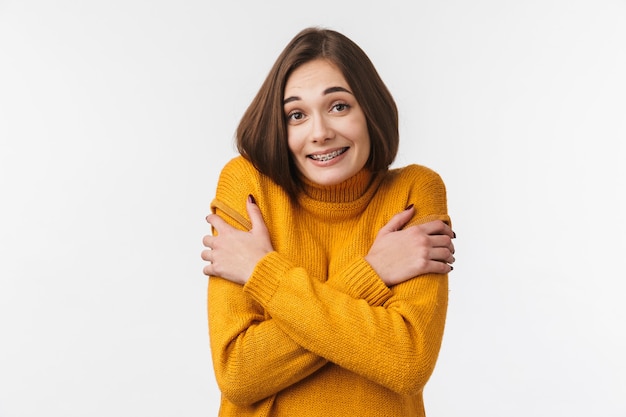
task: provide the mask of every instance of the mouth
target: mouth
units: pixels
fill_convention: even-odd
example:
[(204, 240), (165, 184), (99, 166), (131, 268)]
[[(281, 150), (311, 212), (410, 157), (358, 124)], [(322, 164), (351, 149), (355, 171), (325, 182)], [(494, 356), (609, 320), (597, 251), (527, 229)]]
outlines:
[(345, 147), (333, 151), (331, 152), (320, 154), (313, 154), (307, 155), (307, 157), (316, 161), (325, 162), (329, 161), (341, 155), (346, 152), (349, 148), (350, 147)]

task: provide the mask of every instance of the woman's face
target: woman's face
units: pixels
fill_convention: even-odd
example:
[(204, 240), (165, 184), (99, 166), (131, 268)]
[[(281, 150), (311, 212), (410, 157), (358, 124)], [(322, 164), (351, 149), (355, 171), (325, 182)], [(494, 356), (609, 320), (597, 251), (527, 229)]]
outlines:
[(286, 83), (283, 104), (287, 123), (288, 145), (298, 170), (309, 180), (320, 185), (332, 185), (337, 184), (353, 176), (365, 166), (370, 154), (370, 140), (365, 116), (341, 72), (331, 63), (321, 58), (304, 64), (293, 71)]

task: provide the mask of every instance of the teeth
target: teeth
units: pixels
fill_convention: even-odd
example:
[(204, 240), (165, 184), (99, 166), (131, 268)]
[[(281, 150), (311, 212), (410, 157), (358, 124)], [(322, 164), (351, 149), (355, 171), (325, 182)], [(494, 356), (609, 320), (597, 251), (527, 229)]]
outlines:
[(319, 161), (324, 162), (328, 161), (338, 156), (343, 153), (347, 150), (347, 148), (343, 148), (338, 150), (337, 150), (327, 154), (310, 155), (309, 157), (312, 159)]

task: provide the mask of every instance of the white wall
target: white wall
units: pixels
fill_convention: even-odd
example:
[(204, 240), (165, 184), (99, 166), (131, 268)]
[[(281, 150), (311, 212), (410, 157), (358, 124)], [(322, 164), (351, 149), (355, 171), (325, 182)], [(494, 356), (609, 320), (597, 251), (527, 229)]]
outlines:
[(626, 2), (603, 0), (381, 2), (377, 1), (257, 2), (106, 0), (0, 1), (0, 322), (0, 417), (71, 416), (216, 416), (219, 395), (211, 369), (206, 324), (206, 279), (201, 272), (201, 238), (208, 230), (204, 220), (222, 164), (235, 155), (232, 140), (236, 124), (280, 50), (297, 31), (308, 25), (324, 25), (344, 32), (368, 52), (400, 105), (402, 140), (397, 165), (418, 162), (438, 170), (447, 183), (458, 256), (451, 279), (449, 318), (439, 364), (425, 392), (428, 416), (626, 416), (626, 351), (623, 254), (624, 250), (626, 100)]

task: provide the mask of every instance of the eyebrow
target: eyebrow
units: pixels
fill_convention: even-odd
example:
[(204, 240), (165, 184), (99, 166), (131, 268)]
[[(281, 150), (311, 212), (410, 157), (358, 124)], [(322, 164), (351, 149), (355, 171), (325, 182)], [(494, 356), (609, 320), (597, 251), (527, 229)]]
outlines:
[[(353, 95), (353, 93), (345, 88), (343, 87), (337, 86), (333, 86), (335, 87), (330, 87), (326, 89), (323, 91), (323, 95), (327, 95), (331, 93), (338, 92), (345, 92), (350, 94)], [(287, 104), (291, 102), (301, 100), (301, 97), (297, 96), (292, 96), (283, 100), (283, 104)]]

